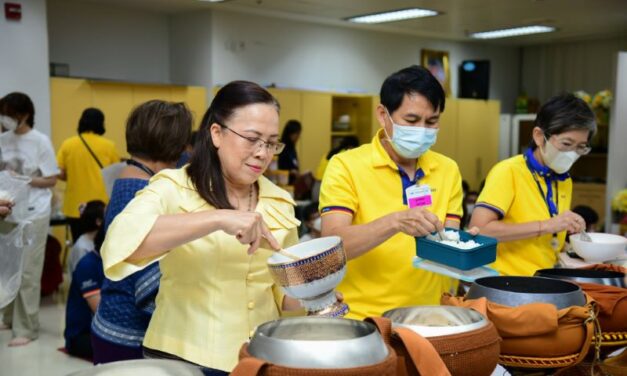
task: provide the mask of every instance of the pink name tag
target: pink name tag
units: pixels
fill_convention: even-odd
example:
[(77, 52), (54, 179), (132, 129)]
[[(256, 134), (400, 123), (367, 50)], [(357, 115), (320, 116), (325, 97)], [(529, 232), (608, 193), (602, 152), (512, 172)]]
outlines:
[(431, 191), (429, 186), (425, 184), (417, 186), (415, 185), (410, 187), (406, 189), (406, 194), (408, 206), (410, 209), (416, 207), (426, 207), (432, 205), (432, 198)]

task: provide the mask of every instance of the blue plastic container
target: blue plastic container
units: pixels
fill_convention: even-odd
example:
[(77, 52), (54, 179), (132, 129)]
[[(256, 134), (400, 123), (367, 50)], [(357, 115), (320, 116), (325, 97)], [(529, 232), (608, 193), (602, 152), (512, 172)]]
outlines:
[[(464, 231), (459, 231), (461, 241), (467, 241), (472, 239), (481, 245), (472, 249), (461, 249), (441, 243), (437, 241), (431, 240), (426, 237), (416, 238), (416, 245), (417, 249), (416, 253), (418, 257), (463, 270), (470, 270), (496, 261), (496, 249), (497, 241), (495, 238), (479, 235), (474, 236)], [(446, 229), (450, 231), (458, 231), (454, 229)]]

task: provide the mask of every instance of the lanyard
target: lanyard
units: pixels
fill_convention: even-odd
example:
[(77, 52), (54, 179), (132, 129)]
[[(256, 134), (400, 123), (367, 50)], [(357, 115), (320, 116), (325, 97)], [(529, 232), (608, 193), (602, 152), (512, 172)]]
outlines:
[(540, 193), (547, 206), (548, 211), (551, 218), (559, 214), (559, 195), (558, 188), (559, 186), (557, 180), (555, 183), (555, 195), (556, 199), (554, 203), (552, 196), (552, 182), (549, 177), (545, 177), (545, 182), (547, 186), (547, 191), (546, 196), (537, 177), (535, 172), (532, 172), (532, 175)]
[(132, 159), (128, 159), (126, 162), (127, 164), (138, 168), (147, 173), (151, 177), (155, 175), (155, 172), (143, 164)]

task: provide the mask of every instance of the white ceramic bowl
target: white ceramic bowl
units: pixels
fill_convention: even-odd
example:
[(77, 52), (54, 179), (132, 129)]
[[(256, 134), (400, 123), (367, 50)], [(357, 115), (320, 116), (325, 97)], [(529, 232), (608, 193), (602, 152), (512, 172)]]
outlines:
[(301, 258), (297, 260), (292, 260), (287, 257), (277, 253), (268, 258), (267, 264), (271, 275), (276, 283), (283, 288), (286, 295), (300, 300), (310, 314), (329, 316), (343, 316), (349, 308), (345, 304), (337, 302), (334, 289), (341, 281), (346, 272), (346, 257), (340, 237), (333, 236), (315, 239), (298, 244), (286, 249), (286, 251)]
[(575, 234), (570, 236), (570, 241), (575, 253), (581, 257), (586, 261), (591, 262), (600, 262), (622, 258), (624, 258), (627, 245), (627, 238), (619, 235), (600, 233), (588, 233), (592, 240), (592, 242), (587, 242), (580, 239), (580, 234)]

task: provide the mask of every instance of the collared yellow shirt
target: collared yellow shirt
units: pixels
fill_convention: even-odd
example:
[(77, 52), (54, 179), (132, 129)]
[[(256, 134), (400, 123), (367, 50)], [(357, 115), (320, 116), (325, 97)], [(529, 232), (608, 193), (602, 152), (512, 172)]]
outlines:
[[(76, 218), (80, 217), (79, 206), (92, 200), (100, 200), (107, 203), (108, 197), (100, 168), (95, 160), (78, 136), (73, 136), (63, 142), (57, 154), (57, 162), (60, 168), (65, 170), (67, 175), (66, 187), (63, 202), (63, 212), (66, 216)], [(113, 142), (97, 134), (86, 132), (81, 135), (98, 158), (103, 167), (119, 162), (120, 158)]]
[[(134, 252), (149, 232), (160, 215), (214, 210), (199, 195), (193, 186), (184, 168), (176, 170), (164, 170), (153, 177), (148, 186), (139, 193), (115, 219), (109, 228), (101, 252), (106, 276), (113, 280), (119, 280), (159, 259), (162, 276), (154, 313), (143, 342), (146, 347), (176, 355), (188, 361), (212, 368), (229, 371), (237, 364), (239, 349), (259, 324), (279, 318), (283, 295), (270, 276), (266, 262), (272, 251), (260, 248), (252, 255), (247, 254), (247, 245), (240, 244), (238, 240), (222, 231), (218, 231), (171, 250), (164, 255), (137, 265), (124, 260)], [(298, 242), (297, 226), (300, 222), (294, 218), (294, 203), (290, 195), (262, 176), (259, 180), (259, 201), (255, 211), (260, 212), (273, 235), (284, 248)]]
[[(443, 292), (447, 292), (456, 286), (456, 280), (412, 267), (412, 260), (416, 253), (415, 238), (400, 232), (362, 255), (348, 262), (347, 274), (337, 289), (344, 294), (345, 301), (349, 304), (351, 311), (348, 317), (360, 319), (365, 317), (381, 315), (384, 311), (402, 306), (438, 304)], [(380, 143), (381, 130), (369, 144), (338, 154), (331, 159), (325, 172), (321, 187), (320, 206), (323, 215), (330, 213), (345, 213), (352, 216), (352, 225), (366, 224), (391, 213), (408, 209), (403, 202), (403, 186), (399, 170)], [(462, 213), (462, 195), (461, 176), (457, 165), (453, 160), (433, 151), (428, 151), (417, 160), (417, 168), (422, 168), (425, 175), (418, 183), (431, 186), (433, 205), (429, 208), (442, 222), (446, 219), (459, 219)]]
[[(550, 219), (546, 201), (540, 192), (523, 156), (518, 155), (497, 163), (488, 174), (484, 187), (478, 198), (476, 206), (485, 207), (494, 211), (504, 223), (517, 224)], [(497, 246), (497, 259), (491, 266), (504, 275), (514, 275), (531, 276), (539, 269), (552, 267), (556, 264), (558, 251), (553, 249), (551, 243), (553, 235), (548, 234), (527, 239), (505, 242), (500, 242)], [(553, 189), (555, 198), (556, 191), (559, 197), (558, 212), (562, 213), (570, 208), (572, 196), (572, 179), (557, 182), (557, 189)], [(566, 231), (556, 234), (559, 243), (558, 250), (563, 248), (566, 235)], [(543, 177), (537, 179), (546, 195), (547, 187)]]

